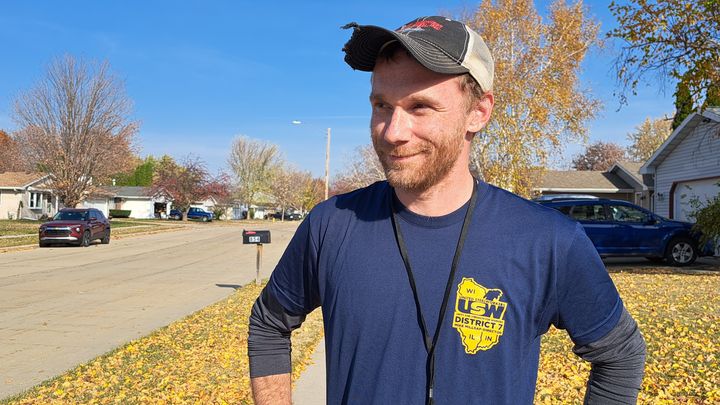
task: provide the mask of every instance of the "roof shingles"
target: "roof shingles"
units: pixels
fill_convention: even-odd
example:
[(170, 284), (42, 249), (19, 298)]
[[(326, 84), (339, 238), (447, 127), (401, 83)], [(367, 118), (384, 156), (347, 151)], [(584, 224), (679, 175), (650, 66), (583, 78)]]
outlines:
[(0, 175), (0, 187), (7, 188), (23, 188), (47, 176), (46, 174), (37, 172), (2, 172)]

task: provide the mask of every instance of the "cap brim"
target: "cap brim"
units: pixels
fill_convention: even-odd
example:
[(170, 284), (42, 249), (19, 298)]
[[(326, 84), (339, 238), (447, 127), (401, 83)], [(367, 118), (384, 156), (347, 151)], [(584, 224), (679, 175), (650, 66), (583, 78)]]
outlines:
[(363, 26), (356, 26), (350, 39), (343, 49), (346, 53), (345, 60), (353, 69), (364, 71), (373, 71), (375, 66), (378, 54), (384, 45), (394, 40), (399, 41), (419, 63), (428, 69), (438, 73), (447, 74), (460, 74), (470, 72), (467, 68), (460, 65), (460, 61), (456, 60), (431, 43), (414, 39), (406, 35), (377, 26), (367, 25)]

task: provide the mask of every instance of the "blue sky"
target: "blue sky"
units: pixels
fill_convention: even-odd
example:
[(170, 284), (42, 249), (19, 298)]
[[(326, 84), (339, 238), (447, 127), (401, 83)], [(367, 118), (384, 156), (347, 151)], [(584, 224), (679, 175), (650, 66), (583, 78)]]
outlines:
[[(365, 1), (359, 2), (153, 1), (103, 1), (4, 1), (0, 6), (0, 42), (5, 56), (0, 64), (0, 128), (15, 130), (11, 117), (13, 99), (40, 79), (52, 58), (70, 54), (92, 60), (108, 60), (114, 73), (124, 81), (127, 93), (134, 103), (134, 118), (142, 123), (138, 138), (142, 156), (169, 154), (177, 158), (191, 154), (204, 160), (213, 173), (224, 168), (232, 139), (240, 134), (278, 144), (287, 161), (320, 177), (324, 172), (325, 130), (332, 127), (331, 174), (337, 174), (357, 146), (369, 143), (369, 73), (353, 72), (343, 61), (342, 47), (352, 33), (339, 27), (350, 21), (394, 28), (418, 16), (459, 11), (478, 3), (463, 1)], [(605, 104), (602, 113), (590, 126), (590, 141), (601, 140), (627, 144), (626, 134), (646, 118), (673, 114), (672, 87), (660, 92), (657, 83), (643, 84), (639, 93), (618, 111), (613, 68), (614, 49), (611, 44), (606, 50), (593, 52), (584, 64), (583, 85)], [(604, 33), (616, 24), (607, 7), (610, 1), (585, 1), (591, 15), (601, 22)], [(584, 149), (582, 145), (568, 145), (564, 158), (554, 165), (567, 168), (572, 155)], [(549, 2), (535, 1), (536, 6), (543, 14)], [(293, 119), (302, 121), (302, 125), (292, 125)]]

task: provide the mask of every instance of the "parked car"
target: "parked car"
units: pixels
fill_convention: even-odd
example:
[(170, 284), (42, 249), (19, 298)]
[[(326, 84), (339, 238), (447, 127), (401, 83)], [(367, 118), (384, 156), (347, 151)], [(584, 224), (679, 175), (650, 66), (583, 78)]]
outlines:
[[(213, 220), (213, 214), (204, 210), (201, 208), (191, 207), (187, 214), (187, 220), (199, 220), (203, 222), (208, 222)], [(183, 211), (172, 209), (168, 218), (178, 220), (182, 220), (184, 216)]]
[(92, 241), (99, 239), (102, 244), (106, 244), (110, 243), (111, 231), (110, 223), (101, 211), (93, 208), (75, 209), (65, 208), (56, 213), (52, 220), (44, 223), (39, 228), (39, 247), (46, 247), (52, 244), (75, 244), (79, 246), (89, 246)]
[(538, 202), (542, 205), (553, 208), (580, 222), (599, 253), (602, 257), (615, 256), (638, 256), (659, 262), (664, 261), (675, 266), (684, 266), (692, 264), (699, 256), (712, 255), (714, 250), (711, 244), (700, 247), (698, 233), (693, 231), (691, 223), (667, 219), (638, 206), (625, 201), (595, 198), (558, 198)]
[(284, 215), (284, 217), (282, 211), (280, 211), (272, 214), (271, 213), (271, 218), (289, 220), (300, 220), (302, 219), (302, 215), (300, 212), (296, 211), (286, 211)]

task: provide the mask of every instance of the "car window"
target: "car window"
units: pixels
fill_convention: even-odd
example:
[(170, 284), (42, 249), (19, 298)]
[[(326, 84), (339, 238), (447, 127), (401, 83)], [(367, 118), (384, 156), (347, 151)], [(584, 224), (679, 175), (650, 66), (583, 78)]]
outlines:
[(591, 205), (577, 205), (573, 207), (570, 213), (570, 217), (576, 220), (591, 221), (605, 221), (606, 219), (605, 213), (603, 205), (599, 204), (595, 204)]
[(633, 207), (622, 205), (610, 205), (610, 213), (614, 221), (625, 222), (645, 222), (648, 217), (647, 213), (641, 210), (637, 209)]
[(56, 214), (53, 218), (53, 220), (70, 220), (72, 221), (87, 220), (87, 212), (69, 211), (61, 211)]
[(564, 214), (569, 216), (572, 206), (554, 206), (555, 209), (563, 213)]

